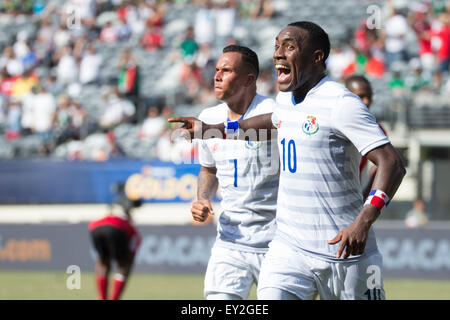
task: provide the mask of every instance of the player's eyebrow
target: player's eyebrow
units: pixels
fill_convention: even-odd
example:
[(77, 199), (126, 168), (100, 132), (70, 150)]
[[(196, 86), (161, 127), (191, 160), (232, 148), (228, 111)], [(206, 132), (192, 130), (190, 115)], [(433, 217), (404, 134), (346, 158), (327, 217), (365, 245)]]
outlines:
[[(296, 41), (296, 39), (292, 38), (282, 38), (281, 41), (287, 41), (285, 42), (292, 41)], [(279, 40), (278, 36), (274, 39), (277, 41)]]

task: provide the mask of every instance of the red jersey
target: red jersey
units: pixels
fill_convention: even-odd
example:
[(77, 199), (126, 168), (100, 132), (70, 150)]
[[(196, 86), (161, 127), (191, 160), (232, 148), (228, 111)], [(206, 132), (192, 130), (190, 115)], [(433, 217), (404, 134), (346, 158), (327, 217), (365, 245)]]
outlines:
[(444, 25), (437, 29), (432, 30), (432, 36), (438, 44), (436, 55), (440, 61), (443, 61), (449, 58), (450, 58), (450, 26), (448, 25)]
[(0, 93), (1, 93), (7, 96), (10, 96), (13, 90), (15, 82), (20, 77), (16, 76), (12, 76), (4, 79), (3, 80), (0, 84)]
[(132, 247), (130, 249), (135, 253), (141, 242), (141, 237), (137, 229), (133, 225), (130, 220), (113, 215), (108, 215), (108, 216), (95, 220), (90, 223), (88, 227), (89, 231), (91, 231), (101, 226), (111, 226), (119, 229), (123, 231), (127, 235), (127, 239), (132, 243)]

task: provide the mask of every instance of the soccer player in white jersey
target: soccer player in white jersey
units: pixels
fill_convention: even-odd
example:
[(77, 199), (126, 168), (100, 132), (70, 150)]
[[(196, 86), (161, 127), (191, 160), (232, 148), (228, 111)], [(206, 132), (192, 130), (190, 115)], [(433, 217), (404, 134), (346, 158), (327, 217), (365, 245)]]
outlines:
[[(207, 125), (194, 118), (177, 118), (170, 120), (184, 123), (191, 136), (201, 134), (213, 128), (224, 131), (230, 128), (245, 131), (250, 128), (270, 130), (277, 127), (280, 158), (280, 180), (277, 204), (277, 230), (261, 267), (258, 289), (258, 299), (312, 299), (318, 293), (322, 299), (385, 299), (382, 275), (382, 258), (378, 250), (372, 225), (398, 189), (405, 172), (401, 158), (360, 99), (343, 86), (329, 79), (325, 74), (326, 68), (325, 61), (329, 53), (330, 43), (326, 32), (314, 23), (302, 21), (290, 24), (277, 35), (273, 59), (281, 92), (293, 92), (294, 106), (277, 105), (273, 113), (222, 125)], [(369, 196), (365, 202), (362, 196), (358, 170), (361, 154), (378, 166)]]
[[(219, 299), (224, 300), (247, 299), (253, 283), (257, 284), (261, 262), (268, 248), (268, 244), (273, 238), (275, 227), (276, 200), (279, 181), (279, 171), (278, 154), (275, 140), (273, 154), (270, 142), (265, 141), (259, 142), (236, 140), (215, 139), (201, 140), (199, 147), (199, 158), (201, 169), (198, 179), (198, 191), (197, 200), (193, 202), (191, 210), (194, 221), (203, 221), (213, 212), (211, 201), (219, 186), (223, 198), (221, 204), (223, 211), (219, 217), (217, 238), (212, 250), (205, 277), (204, 295), (206, 299), (212, 300)], [(234, 121), (272, 112), (275, 105), (274, 100), (256, 93), (256, 81), (259, 71), (257, 54), (246, 47), (232, 45), (224, 48), (223, 53), (217, 62), (214, 83), (215, 97), (223, 103), (202, 111), (199, 117), (203, 122), (211, 124), (223, 123), (228, 120)]]

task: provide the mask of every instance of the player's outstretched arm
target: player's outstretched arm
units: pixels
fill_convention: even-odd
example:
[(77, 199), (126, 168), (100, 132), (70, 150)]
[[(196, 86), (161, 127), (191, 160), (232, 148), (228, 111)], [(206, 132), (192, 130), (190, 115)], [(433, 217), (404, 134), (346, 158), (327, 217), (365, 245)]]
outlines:
[(192, 204), (191, 209), (191, 213), (194, 220), (198, 222), (204, 222), (210, 214), (212, 215), (214, 214), (211, 202), (213, 198), (217, 191), (218, 185), (218, 180), (216, 176), (217, 169), (214, 167), (206, 167), (202, 166), (198, 177), (197, 192), (197, 198)]
[[(268, 113), (242, 120), (233, 122), (235, 130), (242, 130), (243, 132), (242, 139), (247, 139), (252, 138), (249, 140), (266, 140), (271, 139), (271, 131), (275, 128), (272, 123), (272, 113)], [(189, 135), (191, 139), (200, 139), (223, 138), (225, 137), (225, 127), (223, 123), (215, 124), (207, 124), (194, 117), (177, 117), (168, 119), (169, 122), (174, 123), (174, 122), (183, 123), (182, 129), (185, 129)], [(256, 130), (256, 135), (246, 135), (245, 133), (251, 130), (251, 129)]]
[(371, 193), (374, 200), (364, 205), (361, 211), (350, 226), (340, 231), (336, 237), (327, 243), (334, 244), (341, 242), (337, 254), (337, 258), (340, 258), (342, 254), (344, 259), (351, 255), (363, 254), (369, 230), (371, 226), (376, 220), (381, 213), (381, 209), (384, 204), (384, 197), (383, 192), (390, 200), (394, 196), (406, 172), (402, 159), (396, 149), (389, 143), (369, 151), (366, 157), (376, 165), (377, 169), (371, 189), (376, 191)]

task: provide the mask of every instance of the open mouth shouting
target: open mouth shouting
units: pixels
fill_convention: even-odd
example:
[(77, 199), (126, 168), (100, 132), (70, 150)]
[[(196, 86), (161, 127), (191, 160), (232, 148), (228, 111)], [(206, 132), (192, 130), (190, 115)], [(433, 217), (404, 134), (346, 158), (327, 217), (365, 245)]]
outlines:
[(274, 65), (277, 73), (277, 80), (279, 84), (286, 84), (289, 82), (290, 78), (291, 70), (288, 66), (281, 64), (278, 63)]

